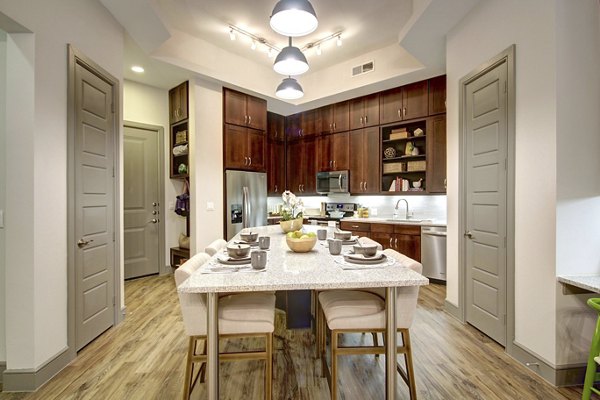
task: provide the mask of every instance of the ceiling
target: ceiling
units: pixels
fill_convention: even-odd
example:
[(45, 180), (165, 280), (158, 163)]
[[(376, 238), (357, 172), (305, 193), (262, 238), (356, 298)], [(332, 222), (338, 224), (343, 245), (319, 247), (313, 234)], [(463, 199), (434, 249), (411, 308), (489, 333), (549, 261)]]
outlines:
[[(228, 25), (234, 24), (282, 49), (288, 40), (270, 29), (269, 16), (277, 0), (223, 0), (100, 0), (126, 30), (124, 78), (163, 88), (170, 88), (187, 79), (198, 77), (211, 80), (267, 99), (271, 110), (285, 114), (299, 111), (298, 107), (306, 109), (441, 74), (445, 72), (445, 34), (480, 0), (372, 0), (366, 4), (363, 0), (311, 0), (320, 22), (316, 31), (307, 36), (294, 39), (294, 45), (300, 47), (342, 30), (343, 45), (339, 48), (333, 40), (323, 45), (320, 56), (313, 49), (305, 51), (311, 68), (309, 72), (297, 78), (305, 91), (304, 99), (286, 103), (274, 97), (275, 88), (283, 77), (272, 70), (273, 59), (268, 57), (265, 48), (259, 45), (255, 51), (250, 48), (250, 41), (238, 35), (235, 41), (230, 40)], [(358, 77), (351, 77), (351, 67), (370, 61), (375, 61), (375, 71)], [(143, 74), (134, 74), (129, 68), (134, 64), (141, 64), (147, 71)]]

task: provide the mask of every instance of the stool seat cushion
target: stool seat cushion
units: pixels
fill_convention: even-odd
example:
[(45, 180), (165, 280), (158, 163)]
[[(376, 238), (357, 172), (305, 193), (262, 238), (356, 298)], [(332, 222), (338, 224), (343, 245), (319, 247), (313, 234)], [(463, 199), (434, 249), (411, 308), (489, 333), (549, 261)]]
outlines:
[(319, 300), (330, 329), (381, 329), (385, 328), (385, 303), (380, 297), (372, 293), (354, 290), (336, 290), (323, 292), (319, 294)]
[(274, 331), (275, 303), (276, 299), (274, 293), (242, 293), (224, 296), (219, 299), (219, 332), (222, 334), (229, 334), (268, 333)]

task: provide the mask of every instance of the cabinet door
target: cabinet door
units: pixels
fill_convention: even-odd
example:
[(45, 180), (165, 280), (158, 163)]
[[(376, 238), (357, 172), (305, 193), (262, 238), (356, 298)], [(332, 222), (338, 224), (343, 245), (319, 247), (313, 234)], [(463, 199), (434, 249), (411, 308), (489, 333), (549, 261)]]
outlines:
[(428, 81), (423, 81), (410, 84), (402, 87), (403, 91), (403, 120), (405, 120), (427, 116), (428, 112)]
[(320, 108), (321, 130), (322, 133), (329, 133), (333, 132), (333, 124), (334, 120), (333, 111), (333, 105), (325, 106)]
[(248, 166), (247, 143), (247, 128), (229, 124), (225, 124), (224, 129), (224, 160), (225, 168), (238, 169), (246, 169)]
[(281, 141), (285, 141), (284, 133), (284, 129), (285, 117), (281, 115), (269, 112), (267, 115), (267, 137), (274, 140)]
[(308, 138), (302, 140), (303, 144), (303, 176), (303, 195), (316, 194), (316, 142), (315, 138)]
[(301, 114), (299, 113), (286, 117), (286, 136), (288, 140), (296, 140), (300, 138), (301, 134)]
[(426, 188), (429, 193), (446, 193), (446, 115), (439, 115), (428, 120), (427, 134), (427, 157)]
[(381, 92), (380, 99), (380, 105), (379, 109), (380, 113), (380, 124), (386, 124), (402, 120), (402, 112), (403, 108), (402, 103), (402, 88), (395, 88), (382, 93)]
[(379, 127), (371, 127), (363, 130), (363, 152), (362, 156), (364, 160), (363, 163), (363, 192), (368, 193), (380, 193), (380, 174), (381, 162), (380, 157), (381, 153), (379, 147), (380, 143), (379, 132)]
[(365, 114), (363, 97), (355, 99), (349, 101), (349, 125), (351, 130), (363, 128), (364, 124), (364, 118)]
[(300, 140), (296, 142), (288, 143), (287, 147), (286, 170), (286, 174), (287, 178), (286, 183), (286, 189), (298, 194), (300, 193), (300, 187), (302, 183), (302, 158), (303, 144)]
[(379, 125), (380, 121), (379, 102), (379, 94), (378, 93), (371, 95), (364, 97), (364, 115), (363, 126), (367, 127)]
[(420, 245), (420, 236), (400, 234), (394, 234), (394, 249), (399, 252), (417, 261), (421, 262)]
[(350, 185), (349, 189), (351, 193), (359, 193), (363, 192), (363, 186), (364, 178), (363, 173), (364, 167), (363, 165), (366, 161), (363, 155), (365, 150), (365, 146), (363, 130), (355, 130), (350, 132), (349, 136), (350, 158), (349, 166), (350, 174)]
[(334, 126), (334, 132), (349, 131), (349, 101), (344, 101), (346, 102), (337, 103), (333, 105), (334, 113), (334, 118), (333, 122)]
[(328, 171), (333, 170), (332, 149), (332, 142), (331, 137), (334, 135), (325, 135), (317, 138), (317, 155), (316, 159), (317, 171)]
[(383, 249), (393, 248), (393, 234), (381, 232), (375, 232), (371, 231), (370, 236), (371, 239), (377, 242), (382, 245)]
[(443, 76), (436, 77), (429, 80), (429, 115), (433, 115), (442, 113), (446, 113), (446, 75), (441, 75)]
[(256, 130), (252, 129), (247, 129), (247, 155), (249, 159), (248, 162), (248, 169), (255, 171), (263, 172), (266, 170), (265, 153), (265, 136), (263, 131)]
[(183, 120), (188, 118), (189, 113), (188, 112), (188, 83), (187, 81), (178, 86), (177, 90), (179, 99), (179, 120)]
[(247, 125), (252, 128), (264, 131), (268, 130), (267, 129), (267, 104), (266, 100), (258, 98), (251, 96), (246, 96), (246, 103), (248, 119)]
[(169, 90), (169, 120), (170, 124), (176, 123), (178, 120), (179, 98), (177, 88), (172, 88), (174, 89)]
[(228, 89), (224, 89), (224, 103), (225, 123), (232, 124), (242, 126), (246, 125), (247, 118), (246, 107), (246, 96), (245, 94), (234, 91)]
[(331, 135), (331, 150), (333, 165), (333, 170), (349, 170), (349, 132), (342, 132)]
[(267, 171), (268, 193), (270, 195), (280, 195), (283, 190), (285, 190), (285, 144), (273, 139), (268, 139), (267, 142)]
[(308, 136), (316, 134), (316, 110), (309, 110), (301, 114), (301, 132), (302, 136)]

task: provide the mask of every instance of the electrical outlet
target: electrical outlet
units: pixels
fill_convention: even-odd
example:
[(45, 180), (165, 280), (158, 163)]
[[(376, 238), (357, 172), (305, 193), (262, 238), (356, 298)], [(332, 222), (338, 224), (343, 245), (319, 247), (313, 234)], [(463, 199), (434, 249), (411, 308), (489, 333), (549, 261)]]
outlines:
[(207, 211), (214, 211), (215, 209), (215, 207), (214, 202), (209, 201), (209, 202), (206, 203), (206, 207)]
[(370, 211), (370, 215), (373, 216), (377, 216), (378, 214), (378, 209), (376, 208), (371, 208)]

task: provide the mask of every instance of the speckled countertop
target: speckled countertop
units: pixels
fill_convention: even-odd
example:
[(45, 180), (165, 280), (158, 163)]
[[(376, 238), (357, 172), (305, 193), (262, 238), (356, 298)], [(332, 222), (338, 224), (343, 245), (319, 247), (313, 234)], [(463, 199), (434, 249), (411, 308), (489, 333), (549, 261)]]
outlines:
[(416, 219), (415, 221), (407, 220), (395, 220), (391, 217), (378, 217), (358, 218), (351, 217), (347, 218), (343, 218), (341, 221), (355, 222), (372, 223), (378, 223), (397, 224), (408, 225), (431, 226), (447, 226), (447, 222), (445, 220), (429, 219)]
[(561, 276), (557, 276), (558, 281), (562, 283), (568, 284), (574, 286), (593, 292), (600, 293), (600, 275), (563, 275)]
[[(350, 270), (344, 270), (329, 253), (327, 247), (318, 242), (311, 252), (305, 253), (294, 253), (288, 247), (285, 240), (285, 235), (277, 224), (272, 226), (251, 228), (252, 232), (258, 232), (260, 236), (271, 236), (271, 245), (268, 251), (267, 268), (265, 272), (245, 273), (238, 272), (223, 274), (203, 274), (198, 271), (194, 274), (177, 289), (181, 292), (189, 293), (267, 291), (276, 290), (330, 289), (414, 286), (427, 285), (428, 279), (410, 269), (402, 267), (399, 263), (395, 265), (381, 268)], [(309, 225), (304, 225), (304, 231), (315, 231), (320, 227)], [(328, 236), (333, 236), (331, 231)]]

